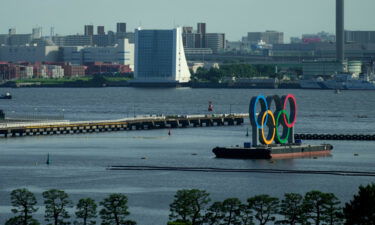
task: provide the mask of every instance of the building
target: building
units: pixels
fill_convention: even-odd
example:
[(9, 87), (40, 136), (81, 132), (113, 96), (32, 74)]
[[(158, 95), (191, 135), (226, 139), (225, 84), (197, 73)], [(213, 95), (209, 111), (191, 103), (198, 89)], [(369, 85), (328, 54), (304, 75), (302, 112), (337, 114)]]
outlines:
[(136, 84), (151, 84), (174, 85), (180, 83), (186, 83), (190, 81), (190, 74), (187, 63), (184, 50), (182, 38), (182, 27), (170, 30), (147, 30), (137, 29), (135, 33), (135, 80), (131, 83)]
[(100, 47), (98, 46), (67, 46), (62, 48), (63, 62), (75, 65), (81, 65), (91, 63), (100, 62), (105, 63), (125, 65), (129, 65), (133, 70), (134, 66), (134, 44), (129, 43), (128, 39), (118, 40), (117, 44), (113, 46)]
[(9, 35), (8, 40), (8, 45), (15, 46), (21, 46), (29, 44), (32, 40), (32, 34), (12, 34), (14, 35)]
[(133, 69), (134, 65), (134, 44), (130, 44), (127, 39), (118, 40), (118, 42), (115, 46), (99, 47), (86, 47), (82, 49), (83, 55), (83, 64), (96, 62), (111, 63), (113, 64), (130, 65)]
[(40, 27), (36, 27), (38, 28), (33, 28), (32, 31), (32, 39), (35, 40), (33, 39), (38, 39), (42, 38), (42, 28)]
[(217, 53), (222, 52), (225, 50), (226, 46), (225, 34), (223, 33), (208, 33), (204, 36), (206, 36), (206, 42), (207, 48), (208, 48), (212, 49), (213, 53)]
[(200, 47), (197, 48), (205, 48), (207, 47), (206, 38), (206, 23), (198, 23), (197, 26), (197, 34), (200, 34), (196, 36), (197, 43), (195, 44)]
[(47, 76), (50, 78), (63, 78), (64, 76), (64, 68), (63, 70), (62, 66), (58, 65), (46, 65), (47, 67)]
[(85, 76), (85, 66), (80, 65), (76, 65), (66, 64), (61, 67), (64, 69), (64, 77), (74, 77)]
[[(62, 38), (62, 44), (60, 40), (58, 45), (59, 46), (91, 46), (93, 42), (93, 35), (67, 35), (69, 36), (59, 37)], [(56, 43), (55, 40), (54, 42)]]
[(97, 34), (100, 35), (105, 35), (105, 27), (103, 26), (97, 26)]
[(126, 23), (117, 23), (116, 35), (116, 39), (122, 39), (127, 38), (126, 35)]
[(261, 41), (263, 41), (267, 43), (268, 44), (280, 44), (284, 43), (284, 34), (283, 32), (271, 31), (267, 31), (265, 32), (248, 32), (248, 36), (244, 39), (251, 44), (256, 44)]
[(85, 25), (84, 28), (84, 35), (86, 36), (90, 36), (94, 35), (94, 26), (92, 25)]
[(120, 22), (118, 24), (117, 22), (117, 27), (116, 32), (119, 33), (126, 33), (126, 23)]
[(4, 45), (8, 45), (8, 39), (9, 35), (7, 34), (0, 34), (0, 46)]
[(348, 42), (363, 44), (375, 43), (375, 31), (345, 31), (345, 41)]
[(32, 63), (39, 62), (55, 62), (59, 60), (59, 47), (57, 46), (1, 46), (0, 49), (0, 61), (15, 62), (28, 62)]

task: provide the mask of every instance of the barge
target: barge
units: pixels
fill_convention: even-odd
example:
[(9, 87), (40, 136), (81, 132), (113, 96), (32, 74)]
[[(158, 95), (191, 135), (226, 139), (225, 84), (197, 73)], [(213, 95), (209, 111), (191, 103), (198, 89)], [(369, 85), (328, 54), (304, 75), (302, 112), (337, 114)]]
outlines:
[(288, 144), (284, 145), (268, 145), (253, 147), (246, 146), (242, 147), (237, 146), (235, 147), (217, 147), (212, 150), (217, 158), (225, 158), (248, 159), (275, 159), (288, 158), (305, 157), (326, 156), (330, 155), (333, 148), (333, 146), (329, 144), (314, 145), (294, 144)]

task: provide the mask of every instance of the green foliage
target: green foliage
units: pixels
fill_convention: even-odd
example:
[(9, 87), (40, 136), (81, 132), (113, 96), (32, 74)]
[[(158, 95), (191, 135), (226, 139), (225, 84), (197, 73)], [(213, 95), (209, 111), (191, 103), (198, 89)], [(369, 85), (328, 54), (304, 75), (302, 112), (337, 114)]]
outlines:
[(45, 219), (47, 222), (51, 222), (53, 223), (48, 223), (48, 225), (52, 224), (57, 225), (64, 225), (69, 224), (71, 223), (64, 220), (70, 218), (68, 211), (67, 212), (66, 207), (71, 207), (72, 203), (69, 199), (69, 198), (68, 194), (61, 190), (53, 189), (47, 191), (43, 192), (44, 202), (46, 208), (45, 211)]
[(11, 210), (14, 214), (18, 214), (17, 216), (12, 218), (7, 221), (7, 224), (14, 224), (33, 225), (38, 224), (40, 223), (36, 220), (32, 218), (32, 213), (36, 212), (39, 209), (34, 206), (38, 203), (33, 193), (29, 191), (26, 189), (16, 189), (11, 192), (11, 202), (13, 207), (16, 207)]
[(297, 223), (301, 223), (305, 220), (304, 216), (303, 197), (302, 195), (295, 193), (286, 193), (283, 200), (281, 201), (279, 214), (285, 217), (284, 218), (284, 219), (277, 222), (279, 224), (288, 224), (293, 225)]
[(80, 225), (91, 225), (96, 224), (96, 221), (95, 220), (97, 216), (97, 205), (93, 199), (89, 198), (84, 198), (86, 199), (80, 199), (76, 207), (76, 211), (75, 213), (77, 218), (81, 219), (83, 220), (75, 223), (75, 224)]
[(264, 225), (268, 223), (276, 220), (276, 218), (274, 215), (278, 213), (279, 200), (277, 198), (271, 197), (268, 195), (257, 195), (247, 200), (248, 204), (248, 208), (254, 211), (255, 215), (255, 217), (259, 222), (260, 225)]
[(126, 220), (126, 217), (129, 215), (127, 203), (128, 201), (127, 196), (126, 196), (122, 194), (111, 194), (109, 197), (104, 199), (100, 204), (103, 208), (100, 212), (100, 216), (102, 220), (102, 225), (134, 225), (137, 223), (135, 222), (130, 220)]
[(6, 221), (5, 225), (26, 225), (24, 224), (29, 225), (40, 225), (40, 224), (36, 219), (30, 218), (28, 219), (27, 223), (25, 223), (24, 218), (25, 217), (20, 216), (16, 216), (11, 218)]
[(174, 201), (170, 206), (170, 212), (169, 219), (180, 222), (190, 223), (193, 225), (202, 224), (204, 218), (202, 214), (210, 200), (209, 195), (206, 191), (202, 190), (194, 189), (189, 190), (179, 190), (174, 197)]
[(336, 196), (332, 193), (328, 193), (326, 194), (326, 198), (325, 213), (324, 222), (326, 222), (326, 224), (333, 225), (338, 224), (336, 225), (342, 224), (343, 220), (342, 206), (341, 208), (340, 206), (340, 202)]
[(340, 221), (340, 213), (341, 209), (338, 206), (340, 203), (335, 196), (331, 193), (324, 193), (319, 191), (313, 190), (305, 194), (304, 201), (304, 208), (306, 215), (307, 220), (312, 220), (314, 224), (319, 225), (323, 222), (327, 222), (330, 224), (335, 224)]
[(360, 186), (358, 194), (354, 195), (353, 199), (348, 203), (346, 203), (343, 211), (346, 222), (345, 224), (350, 225), (373, 225), (375, 220), (375, 182), (366, 186)]
[(246, 207), (242, 204), (240, 200), (236, 198), (230, 198), (220, 202), (216, 202), (211, 205), (208, 210), (205, 217), (206, 224), (211, 225), (247, 225), (252, 224), (252, 216), (248, 217), (251, 212), (245, 210)]
[(168, 222), (167, 225), (191, 225), (191, 223), (187, 222), (178, 221), (174, 221), (172, 222)]

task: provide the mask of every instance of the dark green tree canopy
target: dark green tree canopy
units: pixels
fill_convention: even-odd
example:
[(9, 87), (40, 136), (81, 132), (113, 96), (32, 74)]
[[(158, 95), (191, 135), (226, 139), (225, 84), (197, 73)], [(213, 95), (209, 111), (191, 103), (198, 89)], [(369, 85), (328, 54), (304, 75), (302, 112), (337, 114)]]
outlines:
[(32, 214), (36, 212), (39, 209), (34, 206), (38, 203), (33, 193), (28, 190), (24, 188), (22, 189), (17, 189), (12, 191), (10, 195), (11, 195), (11, 202), (13, 207), (12, 212), (18, 216), (12, 218), (7, 221), (7, 224), (13, 224), (34, 225), (39, 224), (39, 222), (32, 218)]
[(354, 195), (353, 199), (349, 202), (345, 204), (344, 210), (343, 210), (347, 225), (374, 225), (375, 223), (375, 182), (366, 186), (360, 186), (359, 189), (358, 194)]
[(127, 196), (123, 194), (111, 194), (111, 195), (103, 200), (100, 204), (103, 208), (100, 212), (100, 216), (102, 220), (102, 225), (134, 225), (137, 223), (136, 222), (129, 220), (126, 219), (129, 214), (128, 209), (127, 203), (128, 201)]
[(279, 202), (278, 198), (272, 197), (268, 195), (257, 195), (247, 200), (248, 204), (248, 208), (252, 210), (253, 211), (255, 215), (254, 217), (258, 220), (260, 225), (264, 225), (268, 223), (268, 222), (272, 222), (276, 220), (275, 214), (279, 213), (278, 212)]
[(170, 213), (169, 218), (174, 221), (185, 222), (191, 223), (193, 225), (202, 224), (204, 217), (204, 211), (206, 207), (210, 200), (209, 195), (206, 191), (202, 190), (194, 189), (189, 190), (179, 190), (174, 197), (174, 201), (170, 206)]
[(43, 192), (44, 202), (46, 208), (45, 211), (45, 220), (50, 223), (47, 224), (50, 225), (64, 225), (69, 224), (71, 223), (65, 220), (71, 217), (70, 216), (67, 210), (67, 207), (71, 207), (72, 203), (69, 199), (69, 198), (68, 194), (61, 190), (53, 189)]
[(97, 205), (93, 199), (89, 198), (83, 198), (85, 199), (80, 199), (76, 207), (76, 212), (75, 212), (77, 219), (81, 219), (81, 221), (76, 221), (76, 223), (74, 224), (81, 225), (91, 225), (96, 224), (97, 210)]

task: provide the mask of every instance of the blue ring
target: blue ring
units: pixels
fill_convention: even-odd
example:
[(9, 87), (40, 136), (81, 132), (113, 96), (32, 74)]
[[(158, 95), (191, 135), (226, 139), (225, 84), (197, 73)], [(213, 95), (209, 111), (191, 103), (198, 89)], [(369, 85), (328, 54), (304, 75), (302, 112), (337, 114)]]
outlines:
[[(250, 107), (250, 112), (251, 112), (249, 116), (250, 116), (250, 120), (252, 125), (256, 125), (258, 129), (262, 129), (263, 127), (263, 123), (261, 127), (261, 125), (259, 125), (257, 116), (256, 115), (256, 110), (257, 104), (261, 98), (261, 100), (263, 100), (265, 107), (265, 109), (262, 109), (261, 113), (268, 111), (268, 106), (266, 98), (262, 95), (260, 95), (255, 98), (254, 96), (251, 100)], [(268, 119), (268, 115), (267, 115), (265, 120), (265, 124), (267, 124)]]

